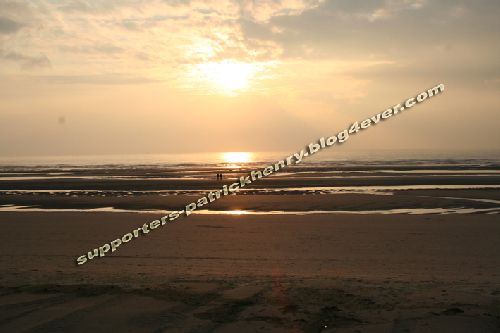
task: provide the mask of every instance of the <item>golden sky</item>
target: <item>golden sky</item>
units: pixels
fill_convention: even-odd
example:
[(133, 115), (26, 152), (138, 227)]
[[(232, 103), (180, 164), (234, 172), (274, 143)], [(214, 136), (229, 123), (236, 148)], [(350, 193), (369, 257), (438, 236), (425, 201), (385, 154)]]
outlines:
[(263, 1), (115, 0), (90, 1), (42, 0), (20, 1), (0, 0), (0, 155), (21, 155), (168, 153), (223, 151), (292, 151), (322, 136), (331, 134), (439, 83), (446, 83), (445, 93), (386, 123), (370, 130), (348, 143), (351, 149), (415, 149), (458, 150), (499, 149), (500, 94), (500, 2), (491, 0), (465, 1), (438, 0), (322, 1), (307, 0)]

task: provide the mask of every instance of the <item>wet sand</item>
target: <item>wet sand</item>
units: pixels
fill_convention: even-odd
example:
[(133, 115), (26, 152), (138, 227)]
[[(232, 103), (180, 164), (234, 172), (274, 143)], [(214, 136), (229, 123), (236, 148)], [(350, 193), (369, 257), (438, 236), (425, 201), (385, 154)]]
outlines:
[[(235, 173), (221, 181), (215, 181), (211, 179), (155, 179), (151, 180), (139, 179), (97, 179), (65, 178), (30, 180), (3, 180), (0, 184), (0, 190), (76, 190), (127, 191), (131, 189), (139, 191), (184, 190), (210, 190), (219, 189), (224, 184), (229, 185), (233, 182), (238, 182), (239, 176), (248, 175), (244, 173)], [(326, 178), (310, 177), (278, 177), (262, 178), (252, 184), (252, 189), (265, 188), (311, 187), (344, 186), (391, 186), (414, 185), (489, 185), (493, 184), (500, 185), (500, 175), (485, 175), (480, 177), (467, 175), (436, 175), (431, 178), (427, 175), (383, 176), (372, 176), (368, 177), (360, 175), (356, 177), (331, 177)]]
[[(500, 190), (494, 189), (471, 189), (467, 190), (413, 190), (373, 193), (349, 193), (321, 194), (321, 191), (303, 192), (296, 194), (247, 194), (229, 195), (200, 208), (205, 213), (212, 213), (238, 211), (244, 213), (279, 213), (284, 214), (291, 213), (332, 212), (349, 212), (354, 214), (387, 213), (409, 212), (417, 214), (425, 212), (442, 212), (446, 213), (455, 212), (469, 212), (500, 213)], [(170, 195), (159, 195), (150, 193), (141, 195), (122, 195), (103, 193), (93, 195), (77, 193), (35, 193), (20, 194), (0, 194), (0, 211), (54, 211), (58, 210), (77, 211), (89, 211), (93, 210), (135, 212), (148, 211), (163, 215), (169, 212), (183, 209), (188, 203), (197, 201), (205, 193)]]

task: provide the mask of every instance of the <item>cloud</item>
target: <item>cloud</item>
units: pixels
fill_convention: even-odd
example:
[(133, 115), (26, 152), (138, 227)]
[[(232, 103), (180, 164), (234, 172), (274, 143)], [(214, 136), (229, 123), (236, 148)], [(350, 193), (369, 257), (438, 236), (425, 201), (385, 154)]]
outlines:
[(259, 22), (266, 22), (273, 17), (282, 16), (299, 15), (306, 10), (317, 7), (322, 1), (318, 0), (277, 0), (273, 1), (265, 0), (256, 0), (254, 1), (240, 1), (240, 10), (244, 19), (250, 19)]
[(0, 34), (11, 34), (16, 32), (22, 28), (23, 24), (20, 23), (10, 19), (9, 18), (0, 16)]
[(143, 31), (152, 27), (156, 26), (162, 22), (171, 20), (174, 21), (185, 20), (189, 19), (189, 15), (154, 15), (156, 16), (141, 18), (126, 18), (119, 22), (118, 21), (118, 25), (126, 29), (136, 31)]
[[(319, 6), (304, 10), (298, 15), (275, 16), (264, 22), (248, 22), (248, 20), (240, 20), (240, 26), (245, 38), (254, 39), (270, 40), (280, 45), (283, 49), (283, 58), (310, 57), (336, 58), (381, 57), (401, 57), (418, 58), (422, 53), (429, 54), (428, 49), (447, 43), (453, 45), (466, 44), (471, 47), (481, 44), (481, 49), (492, 42), (487, 31), (491, 29), (500, 29), (500, 22), (497, 17), (500, 13), (500, 6), (489, 0), (480, 0), (473, 6), (449, 0), (434, 1), (410, 0), (383, 0), (365, 2), (346, 0), (332, 0), (323, 2)], [(489, 49), (498, 50), (496, 42)], [(457, 15), (457, 9), (461, 14)]]
[(4, 51), (0, 50), (0, 59), (6, 60), (20, 64), (21, 67), (25, 69), (30, 69), (44, 67), (50, 67), (51, 63), (47, 56), (41, 54), (37, 56), (27, 55), (22, 53), (11, 51)]
[(98, 44), (96, 45), (79, 45), (75, 46), (63, 45), (58, 48), (64, 52), (82, 54), (100, 53), (110, 55), (122, 53), (126, 50), (121, 47), (115, 45), (109, 44)]
[[(52, 74), (62, 76), (82, 73), (96, 75), (112, 71), (129, 77), (139, 76), (162, 78), (180, 76), (185, 67), (198, 63), (231, 60), (254, 62), (280, 61), (285, 63), (297, 60), (308, 62), (331, 60), (339, 62), (386, 61), (399, 65), (395, 70), (425, 66), (430, 73), (435, 68), (452, 63), (450, 70), (460, 69), (460, 61), (477, 61), (480, 56), (470, 51), (476, 49), (483, 59), (487, 49), (493, 55), (483, 60), (490, 67), (496, 67), (499, 47), (488, 32), (500, 28), (497, 18), (500, 14), (498, 4), (493, 0), (479, 0), (473, 4), (460, 0), (381, 0), (365, 1), (343, 0), (259, 0), (252, 1), (232, 0), (136, 0), (114, 1), (69, 0), (53, 1), (34, 0), (16, 2), (4, 7), (0, 22), (0, 32), (23, 30), (15, 35), (0, 41), (4, 50), (18, 50), (17, 54), (3, 52), (0, 59), (19, 62), (25, 68), (43, 67), (53, 62)], [(462, 57), (453, 57), (453, 52), (461, 52)], [(357, 76), (363, 73), (352, 73)]]
[(57, 9), (63, 12), (84, 13), (91, 13), (95, 14), (104, 13), (109, 13), (115, 10), (126, 7), (135, 5), (138, 6), (140, 5), (140, 1), (135, 0), (115, 1), (109, 0), (111, 1), (73, 0), (69, 1), (65, 0), (56, 5)]
[[(298, 15), (306, 10), (316, 6), (322, 1), (310, 0), (260, 0), (252, 2), (236, 0), (153, 0), (149, 1), (135, 0), (113, 1), (73, 0), (50, 1), (32, 0), (0, 3), (4, 20), (0, 22), (0, 34), (3, 30), (10, 33), (23, 29), (13, 38), (0, 40), (2, 49), (18, 51), (3, 54), (0, 60), (16, 61), (26, 68), (42, 67), (52, 63), (54, 74), (61, 75), (74, 74), (84, 68), (85, 74), (99, 74), (112, 68), (114, 72), (130, 76), (138, 69), (169, 76), (184, 70), (180, 66), (202, 62), (235, 59), (247, 61), (269, 61), (281, 56), (281, 48), (274, 41), (261, 38), (244, 38), (238, 20), (244, 16), (250, 26), (254, 22), (265, 22), (276, 16)], [(163, 74), (165, 67), (179, 65)], [(50, 60), (44, 54), (50, 54)]]
[(144, 84), (160, 82), (160, 80), (153, 79), (144, 77), (123, 75), (124, 74), (101, 74), (99, 75), (60, 75), (38, 76), (36, 78), (52, 84), (73, 84), (96, 85), (127, 85)]

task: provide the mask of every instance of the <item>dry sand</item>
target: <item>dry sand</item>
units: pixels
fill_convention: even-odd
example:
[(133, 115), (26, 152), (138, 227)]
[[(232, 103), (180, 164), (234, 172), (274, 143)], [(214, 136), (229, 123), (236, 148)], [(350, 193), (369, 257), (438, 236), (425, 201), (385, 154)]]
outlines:
[(0, 217), (0, 292), (0, 332), (186, 332), (319, 332), (500, 332), (500, 226), (498, 215), (344, 215), (340, 214), (297, 216), (232, 216), (206, 215), (190, 216), (131, 242), (112, 255), (77, 267), (74, 262), (76, 257), (141, 225), (158, 217), (154, 215), (121, 213), (53, 213), (1, 212)]

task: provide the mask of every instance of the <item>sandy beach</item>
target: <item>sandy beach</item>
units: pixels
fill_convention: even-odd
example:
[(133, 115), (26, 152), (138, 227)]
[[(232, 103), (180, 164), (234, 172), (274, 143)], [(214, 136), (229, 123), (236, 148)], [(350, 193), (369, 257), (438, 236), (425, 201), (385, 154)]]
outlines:
[(89, 249), (155, 217), (147, 214), (93, 213), (4, 213), (0, 214), (1, 231), (1, 330), (37, 332), (83, 332), (116, 329), (133, 332), (232, 332), (236, 331), (309, 332), (420, 332), (443, 331), (466, 332), (497, 332), (500, 324), (500, 250), (498, 217), (493, 215), (388, 215), (384, 215), (234, 216), (191, 216), (121, 248), (116, 254), (76, 267), (73, 260), (84, 249)]
[(495, 164), (482, 167), (442, 166), (407, 166), (403, 164), (388, 171), (386, 166), (304, 167), (266, 180), (235, 195), (227, 196), (199, 212), (167, 225), (122, 246), (114, 253), (77, 267), (77, 257), (173, 210), (178, 210), (204, 193), (249, 171), (238, 169), (227, 171), (223, 183), (212, 178), (213, 169), (191, 167), (173, 168), (77, 168), (66, 170), (5, 168), (0, 178), (0, 329), (6, 332), (102, 332), (112, 330), (137, 332), (500, 332), (500, 227), (498, 222), (500, 177)]

